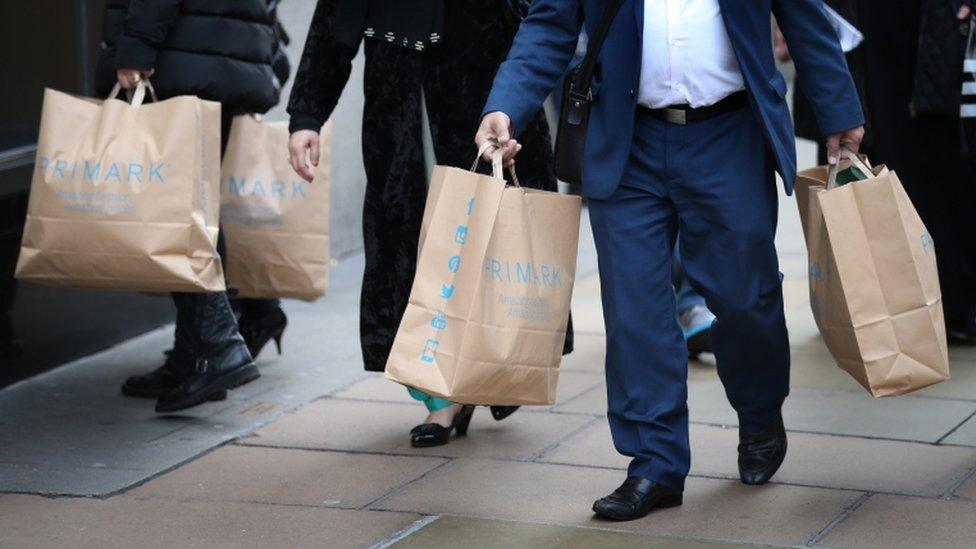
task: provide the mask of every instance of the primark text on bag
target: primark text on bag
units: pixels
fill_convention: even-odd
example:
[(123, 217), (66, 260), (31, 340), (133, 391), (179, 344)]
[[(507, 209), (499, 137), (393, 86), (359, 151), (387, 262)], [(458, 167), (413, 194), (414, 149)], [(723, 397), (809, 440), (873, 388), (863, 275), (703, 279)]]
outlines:
[(116, 98), (119, 88), (104, 102), (81, 98), (49, 89), (45, 89), (36, 160), (21, 250), (15, 275), (18, 279), (43, 284), (98, 289), (195, 292), (224, 290), (224, 275), (217, 251), (220, 136), (220, 104), (186, 96), (142, 104), (152, 87), (144, 80), (135, 90), (131, 104)]
[(222, 165), (221, 188), (221, 224), (226, 242), (226, 264), (228, 285), (244, 298), (295, 298), (311, 301), (325, 294), (329, 257), (329, 212), (331, 133), (329, 123), (320, 130), (320, 158), (312, 183), (301, 179), (293, 170), (288, 160), (288, 127), (286, 122), (264, 123), (251, 114), (234, 118)]
[(439, 397), (466, 404), (522, 405), (554, 403), (575, 275), (581, 198), (516, 186), (506, 187), (499, 154), (493, 163), (494, 177), (438, 165), (433, 172), (424, 217), (417, 271), (406, 312), (403, 317), (385, 370), (388, 378)]

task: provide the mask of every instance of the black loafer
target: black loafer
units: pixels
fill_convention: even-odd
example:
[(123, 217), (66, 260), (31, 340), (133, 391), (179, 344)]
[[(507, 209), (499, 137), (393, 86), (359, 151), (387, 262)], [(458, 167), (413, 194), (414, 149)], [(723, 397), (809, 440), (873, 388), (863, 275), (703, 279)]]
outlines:
[(741, 482), (748, 485), (761, 485), (769, 481), (777, 471), (784, 460), (787, 449), (787, 437), (781, 415), (777, 421), (756, 432), (750, 432), (740, 427), (740, 443), (738, 447), (738, 464)]
[(417, 425), (410, 431), (411, 439), (411, 446), (416, 448), (433, 447), (447, 444), (450, 440), (450, 436), (452, 431), (456, 430), (458, 437), (466, 436), (474, 410), (474, 406), (465, 405), (455, 414), (450, 427), (445, 427), (435, 423)]
[(683, 504), (683, 493), (656, 483), (648, 479), (637, 477), (628, 477), (624, 483), (611, 494), (594, 502), (593, 507), (594, 513), (603, 518), (618, 521), (634, 520), (645, 516), (655, 509), (676, 507)]

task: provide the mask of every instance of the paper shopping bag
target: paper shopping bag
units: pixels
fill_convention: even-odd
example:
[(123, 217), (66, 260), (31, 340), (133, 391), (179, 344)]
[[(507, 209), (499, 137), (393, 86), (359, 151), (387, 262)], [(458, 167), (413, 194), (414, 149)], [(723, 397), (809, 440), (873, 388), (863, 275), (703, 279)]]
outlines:
[(311, 301), (325, 294), (329, 252), (330, 137), (330, 126), (326, 125), (320, 133), (320, 160), (312, 183), (306, 182), (294, 172), (288, 160), (288, 123), (267, 123), (248, 115), (236, 117), (233, 122), (222, 166), (221, 191), (221, 223), (226, 241), (226, 264), (228, 284), (242, 297), (255, 298), (289, 297)]
[(578, 197), (517, 187), (507, 187), (501, 176), (500, 158), (496, 158), (494, 178), (440, 165), (434, 169), (426, 207), (418, 267), (410, 298), (385, 369), (387, 377), (403, 384), (458, 403), (508, 405), (550, 404), (554, 402), (575, 274), (581, 201)]
[(796, 185), (799, 208), (808, 250), (810, 302), (819, 331), (837, 364), (876, 397), (901, 395), (949, 378), (946, 336), (935, 254), (935, 245), (895, 173), (882, 166), (871, 168), (853, 156), (838, 168), (843, 172), (852, 161), (857, 169), (850, 172), (869, 176), (842, 186), (836, 186), (836, 169), (823, 166), (799, 172)]
[(35, 169), (32, 178), (27, 217), (15, 276), (21, 280), (52, 285), (121, 290), (198, 292), (224, 290), (223, 270), (217, 253), (220, 134), (220, 104), (184, 96), (142, 105), (148, 84), (141, 82), (131, 104), (114, 98), (119, 88), (104, 103), (45, 89)]

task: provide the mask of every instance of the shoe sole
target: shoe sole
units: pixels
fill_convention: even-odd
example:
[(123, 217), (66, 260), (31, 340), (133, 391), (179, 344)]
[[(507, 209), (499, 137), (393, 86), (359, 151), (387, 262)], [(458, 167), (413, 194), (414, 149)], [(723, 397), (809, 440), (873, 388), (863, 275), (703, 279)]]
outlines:
[(253, 362), (217, 378), (198, 392), (179, 401), (162, 406), (158, 402), (155, 408), (156, 413), (169, 413), (186, 409), (211, 401), (211, 397), (221, 391), (228, 391), (244, 385), (259, 378), (260, 374)]
[(639, 519), (645, 517), (655, 510), (660, 509), (664, 509), (677, 507), (683, 505), (683, 494), (666, 497), (660, 501), (645, 512), (632, 516), (623, 515), (607, 510), (599, 510), (595, 503), (592, 510), (595, 514), (603, 518), (615, 521), (627, 521)]
[[(166, 395), (169, 391), (161, 393), (150, 391), (145, 391), (128, 386), (123, 385), (121, 389), (121, 394), (124, 396), (136, 398), (155, 399), (161, 398)], [(214, 393), (209, 400), (212, 401), (221, 401), (226, 400), (227, 396), (226, 390), (222, 392)]]

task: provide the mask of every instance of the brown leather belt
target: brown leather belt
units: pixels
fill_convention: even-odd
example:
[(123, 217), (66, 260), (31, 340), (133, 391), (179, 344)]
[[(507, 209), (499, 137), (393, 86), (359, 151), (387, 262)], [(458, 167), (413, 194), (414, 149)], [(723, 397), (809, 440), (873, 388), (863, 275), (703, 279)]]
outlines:
[(745, 91), (738, 91), (726, 97), (714, 104), (697, 108), (692, 108), (687, 105), (679, 105), (658, 109), (652, 109), (638, 104), (638, 112), (647, 115), (675, 124), (684, 125), (689, 123), (708, 119), (744, 108), (749, 105), (748, 96)]

